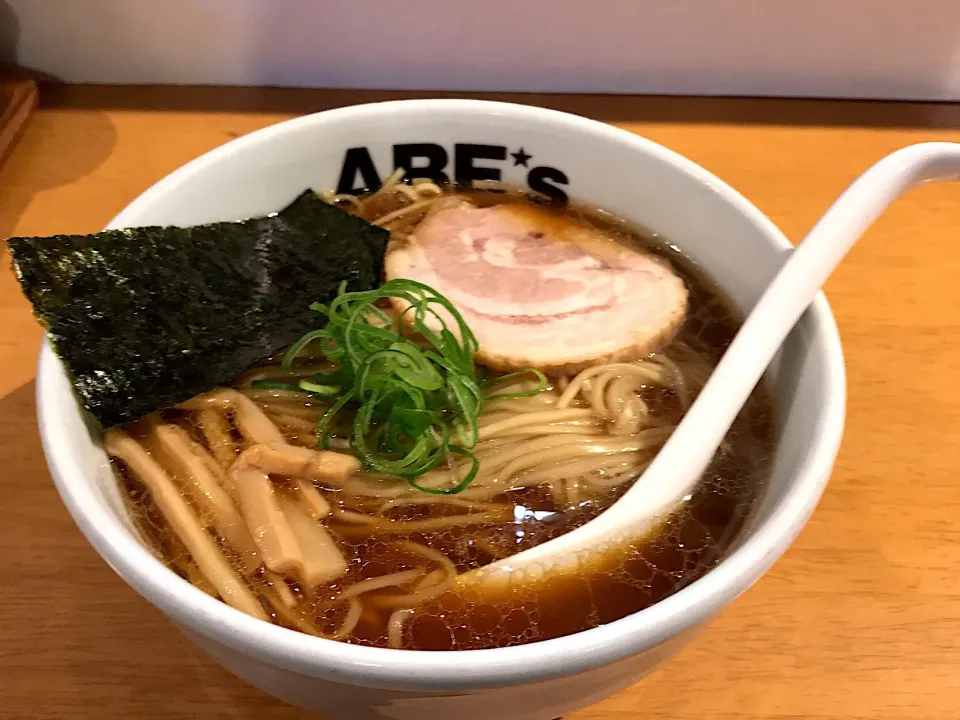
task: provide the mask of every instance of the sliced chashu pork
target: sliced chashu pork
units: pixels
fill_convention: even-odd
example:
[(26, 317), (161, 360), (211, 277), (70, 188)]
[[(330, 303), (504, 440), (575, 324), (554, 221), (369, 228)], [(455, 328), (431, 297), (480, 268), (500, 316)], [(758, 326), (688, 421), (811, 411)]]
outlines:
[(500, 371), (535, 367), (551, 374), (572, 373), (599, 362), (627, 361), (648, 355), (668, 341), (684, 319), (688, 293), (682, 280), (662, 260), (619, 244), (597, 231), (532, 206), (507, 204), (484, 208), (462, 204), (437, 211), (424, 220), (411, 237), (391, 242), (386, 259), (387, 279), (407, 278), (423, 282), (447, 297), (463, 316), (479, 341), (478, 362)]

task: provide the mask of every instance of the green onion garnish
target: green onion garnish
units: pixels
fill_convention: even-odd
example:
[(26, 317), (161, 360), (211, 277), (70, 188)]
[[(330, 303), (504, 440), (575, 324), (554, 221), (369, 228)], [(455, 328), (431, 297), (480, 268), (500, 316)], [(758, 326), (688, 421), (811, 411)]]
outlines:
[(323, 396), (331, 396), (339, 394), (339, 387), (332, 385), (323, 385), (306, 380), (301, 380), (298, 385), (300, 390)]
[(528, 390), (524, 391), (498, 393), (485, 396), (487, 401), (499, 398), (513, 398), (532, 397), (542, 392), (547, 386), (547, 378), (541, 371), (534, 368), (528, 368), (510, 374), (491, 378), (498, 384), (502, 384), (506, 381), (511, 380), (526, 374), (530, 374), (536, 377), (538, 381), (537, 385)]
[[(328, 448), (330, 436), (337, 425), (343, 425), (341, 414), (346, 408), (354, 412), (348, 429), (351, 448), (369, 471), (402, 477), (422, 491), (440, 494), (459, 494), (475, 478), (480, 465), (471, 451), (478, 444), (478, 419), (485, 401), (473, 358), (479, 343), (455, 307), (444, 297), (423, 283), (397, 278), (372, 291), (346, 292), (344, 284), (330, 306), (316, 303), (310, 307), (328, 317), (326, 327), (306, 334), (285, 353), (283, 367), (289, 369), (298, 355), (311, 343), (318, 342), (329, 360), (339, 369), (300, 381), (296, 389), (336, 400), (317, 425), (318, 445)], [(415, 479), (438, 466), (450, 452), (472, 460), (470, 469), (455, 486), (444, 489), (427, 488)], [(408, 306), (396, 321), (376, 306), (379, 301), (390, 298), (402, 300)], [(403, 334), (404, 323), (423, 341), (418, 343)], [(541, 381), (539, 389), (522, 395), (538, 393), (547, 383), (539, 371), (531, 370)]]
[(281, 382), (261, 380), (255, 380), (251, 382), (251, 387), (258, 389), (279, 390), (283, 390), (295, 392), (304, 392), (296, 383)]

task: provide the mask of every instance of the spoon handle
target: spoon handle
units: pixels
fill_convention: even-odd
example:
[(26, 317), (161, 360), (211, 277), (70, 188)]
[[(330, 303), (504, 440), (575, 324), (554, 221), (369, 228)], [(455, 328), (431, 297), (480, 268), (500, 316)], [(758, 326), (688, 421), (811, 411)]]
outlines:
[(701, 476), (729, 428), (786, 337), (841, 260), (873, 222), (902, 194), (919, 183), (960, 178), (960, 143), (925, 143), (905, 147), (882, 159), (858, 178), (834, 203), (792, 253), (758, 301), (682, 422), (641, 478), (617, 504), (619, 512), (647, 514), (654, 511), (664, 512), (680, 502)]

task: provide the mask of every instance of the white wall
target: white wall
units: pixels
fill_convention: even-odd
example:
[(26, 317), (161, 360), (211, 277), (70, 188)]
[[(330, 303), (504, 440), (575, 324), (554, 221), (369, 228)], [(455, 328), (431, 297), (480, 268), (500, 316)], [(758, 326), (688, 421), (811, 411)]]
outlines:
[(19, 27), (17, 54), (20, 63), (73, 82), (236, 84), (414, 89), (808, 96), (960, 100), (960, 0), (0, 0), (0, 42), (10, 34), (11, 13)]

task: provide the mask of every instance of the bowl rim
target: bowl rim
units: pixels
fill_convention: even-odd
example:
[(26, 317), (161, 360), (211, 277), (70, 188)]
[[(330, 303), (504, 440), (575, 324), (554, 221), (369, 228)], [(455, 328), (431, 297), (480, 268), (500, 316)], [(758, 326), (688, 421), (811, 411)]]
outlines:
[[(200, 591), (161, 564), (116, 521), (94, 495), (78, 467), (72, 466), (61, 449), (71, 442), (59, 419), (76, 403), (53, 383), (63, 370), (45, 337), (40, 353), (37, 376), (38, 420), (44, 453), (58, 491), (78, 527), (106, 562), (134, 589), (179, 624), (204, 637), (240, 653), (300, 674), (354, 685), (404, 690), (445, 691), (514, 686), (578, 674), (642, 653), (708, 619), (754, 583), (786, 550), (812, 513), (828, 481), (843, 433), (846, 399), (846, 380), (839, 333), (828, 303), (821, 292), (807, 311), (809, 322), (827, 368), (819, 430), (804, 451), (804, 462), (783, 498), (743, 544), (701, 578), (649, 608), (604, 625), (567, 636), (512, 647), (461, 651), (415, 651), (362, 647), (310, 636), (257, 620)], [(227, 158), (291, 132), (363, 118), (387, 118), (396, 113), (412, 111), (507, 115), (617, 142), (630, 151), (651, 155), (705, 184), (748, 219), (776, 250), (793, 248), (781, 231), (739, 192), (691, 160), (648, 139), (605, 123), (555, 110), (512, 103), (462, 99), (427, 99), (377, 102), (323, 111), (274, 124), (221, 145), (175, 170), (138, 196), (109, 223), (108, 228), (135, 225), (137, 215), (169, 191)]]

